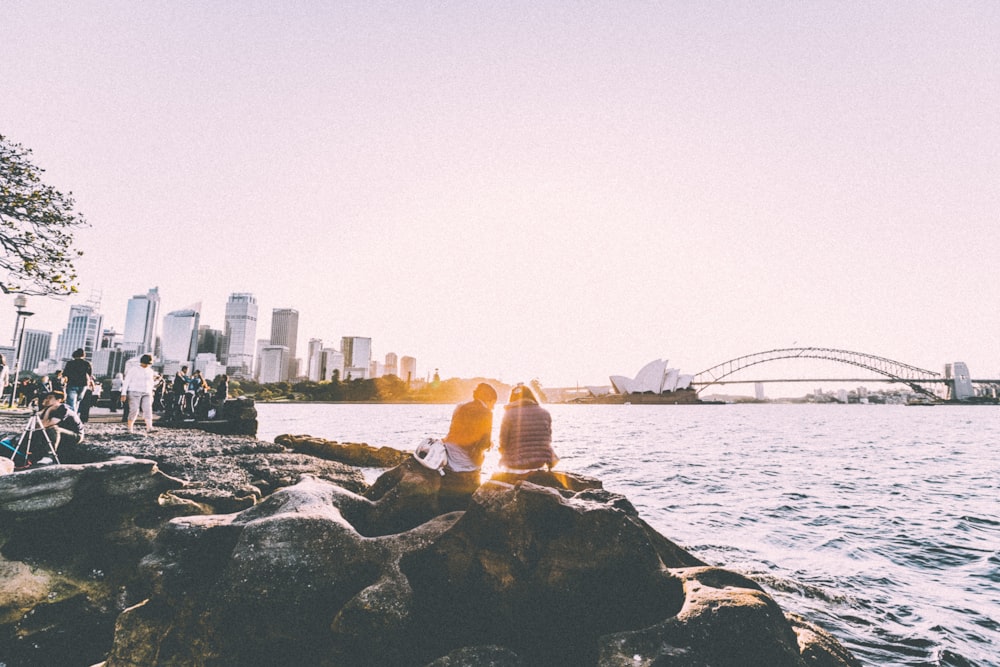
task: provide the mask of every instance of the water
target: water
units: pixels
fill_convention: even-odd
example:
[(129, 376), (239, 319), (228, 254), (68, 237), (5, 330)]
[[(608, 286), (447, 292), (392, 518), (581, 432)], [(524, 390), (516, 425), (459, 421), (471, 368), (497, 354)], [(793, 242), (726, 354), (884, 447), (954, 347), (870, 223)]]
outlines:
[[(1000, 666), (1000, 454), (1000, 409), (993, 407), (920, 407), (861, 405), (599, 406), (551, 405), (555, 449), (562, 459), (559, 468), (601, 478), (607, 489), (625, 494), (653, 527), (708, 562), (744, 573), (761, 583), (786, 611), (798, 612), (830, 631), (868, 665)], [(412, 449), (420, 438), (445, 434), (453, 405), (315, 405), (258, 405), (262, 440), (284, 433), (309, 434), (326, 439)], [(495, 451), (486, 466), (495, 465)]]

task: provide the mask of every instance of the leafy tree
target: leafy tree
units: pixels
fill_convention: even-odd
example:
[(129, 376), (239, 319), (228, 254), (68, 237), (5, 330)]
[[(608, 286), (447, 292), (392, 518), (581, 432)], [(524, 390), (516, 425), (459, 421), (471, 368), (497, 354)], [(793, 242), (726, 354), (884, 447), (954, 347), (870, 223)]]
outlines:
[(81, 214), (74, 212), (75, 204), (71, 193), (64, 194), (43, 183), (40, 176), (44, 170), (34, 165), (29, 158), (32, 152), (0, 135), (0, 275), (0, 289), (5, 293), (20, 293), (38, 295), (75, 293), (77, 289), (74, 283), (77, 277), (73, 261), (83, 253), (72, 248), (72, 231), (87, 224)]

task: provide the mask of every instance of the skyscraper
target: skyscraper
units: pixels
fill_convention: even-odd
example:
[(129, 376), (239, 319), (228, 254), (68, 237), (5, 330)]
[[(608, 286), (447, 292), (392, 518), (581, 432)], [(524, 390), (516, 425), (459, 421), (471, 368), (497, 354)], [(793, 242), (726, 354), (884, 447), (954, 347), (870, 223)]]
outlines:
[(259, 382), (264, 383), (270, 383), (286, 381), (288, 377), (288, 371), (289, 351), (287, 347), (283, 345), (266, 345), (261, 348), (259, 359)]
[(398, 376), (398, 358), (396, 354), (392, 352), (388, 352), (385, 357), (385, 361), (383, 371), (385, 375), (389, 375)]
[(87, 358), (92, 358), (94, 353), (98, 346), (100, 335), (102, 331), (103, 316), (96, 309), (94, 305), (71, 305), (67, 326), (57, 338), (57, 342), (55, 359), (59, 362), (64, 362), (70, 359), (74, 350), (83, 348)]
[(196, 357), (201, 304), (198, 303), (189, 308), (168, 313), (164, 318), (163, 331), (161, 346), (161, 354), (163, 361), (186, 362), (192, 361)]
[(283, 366), (283, 377), (278, 381), (286, 381), (292, 376), (298, 375), (298, 366), (296, 357), (298, 330), (298, 320), (299, 314), (297, 310), (289, 308), (282, 308), (272, 310), (272, 316), (270, 346), (283, 346), (287, 348), (286, 362)]
[(346, 380), (348, 376), (352, 379), (367, 379), (370, 373), (371, 351), (371, 338), (365, 337), (342, 337), (341, 352), (344, 358), (344, 375), (342, 379)]
[(322, 343), (322, 339), (315, 338), (311, 338), (308, 343), (306, 362), (308, 379), (313, 382), (317, 382), (323, 379), (322, 374), (322, 360), (321, 355), (323, 347)]
[(51, 344), (51, 332), (45, 331), (26, 329), (23, 338), (24, 349), (21, 369), (25, 371), (34, 371), (42, 361), (48, 358)]
[(149, 353), (154, 353), (157, 334), (158, 317), (160, 302), (158, 287), (154, 287), (145, 295), (136, 295), (129, 300), (127, 308), (123, 341), (123, 347), (138, 354)]
[(255, 297), (249, 293), (232, 293), (227, 301), (225, 313), (225, 336), (228, 342), (226, 354), (224, 361), (229, 374), (237, 378), (252, 378), (253, 361), (256, 342), (256, 331), (258, 308)]
[(198, 335), (198, 346), (197, 350), (198, 354), (205, 353), (214, 355), (217, 361), (223, 357), (226, 349), (224, 335), (222, 330), (212, 328), (208, 325), (200, 325)]
[(279, 309), (273, 309), (270, 340), (271, 345), (282, 345), (288, 348), (289, 353), (292, 358), (296, 355), (297, 347), (298, 325), (299, 314), (297, 310), (289, 308), (283, 308)]

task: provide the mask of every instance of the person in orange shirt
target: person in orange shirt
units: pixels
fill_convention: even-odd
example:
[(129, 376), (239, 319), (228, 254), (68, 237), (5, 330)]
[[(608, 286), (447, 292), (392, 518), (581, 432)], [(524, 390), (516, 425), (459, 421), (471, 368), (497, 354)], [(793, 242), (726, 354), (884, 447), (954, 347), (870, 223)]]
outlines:
[(441, 480), (440, 498), (444, 509), (465, 509), (471, 496), (480, 485), (480, 471), (486, 453), (492, 446), (493, 410), (498, 398), (496, 390), (488, 383), (480, 383), (473, 392), (472, 401), (458, 405), (453, 413), (448, 433), (443, 440), (447, 453), (448, 462), (444, 469), (444, 476)]

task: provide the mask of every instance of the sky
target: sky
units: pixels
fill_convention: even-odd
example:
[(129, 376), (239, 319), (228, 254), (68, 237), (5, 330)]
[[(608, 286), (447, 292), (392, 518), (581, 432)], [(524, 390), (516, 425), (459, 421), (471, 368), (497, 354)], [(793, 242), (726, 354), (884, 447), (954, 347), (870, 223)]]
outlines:
[[(610, 374), (632, 375), (654, 358), (692, 374), (735, 357), (783, 347), (820, 346), (874, 354), (940, 372), (945, 362), (966, 361), (974, 377), (1000, 377), (1000, 315), (993, 288), (1000, 259), (1000, 2), (977, 2), (229, 2), (6, 1), (0, 14), (0, 133), (32, 150), (47, 183), (72, 194), (91, 226), (76, 233), (80, 295), (61, 299), (31, 297), (29, 327), (61, 332), (71, 305), (99, 295), (106, 324), (123, 330), (127, 298), (158, 286), (164, 313), (201, 301), (203, 323), (222, 329), (225, 301), (232, 292), (252, 292), (260, 304), (258, 338), (268, 337), (272, 308), (300, 310), (300, 351), (311, 337), (337, 344), (342, 336), (369, 336), (377, 359), (389, 352), (417, 357), (418, 374), (540, 382), (546, 386), (603, 385)], [(0, 332), (14, 330), (13, 296), (0, 296)], [(806, 377), (831, 372), (800, 366)]]

